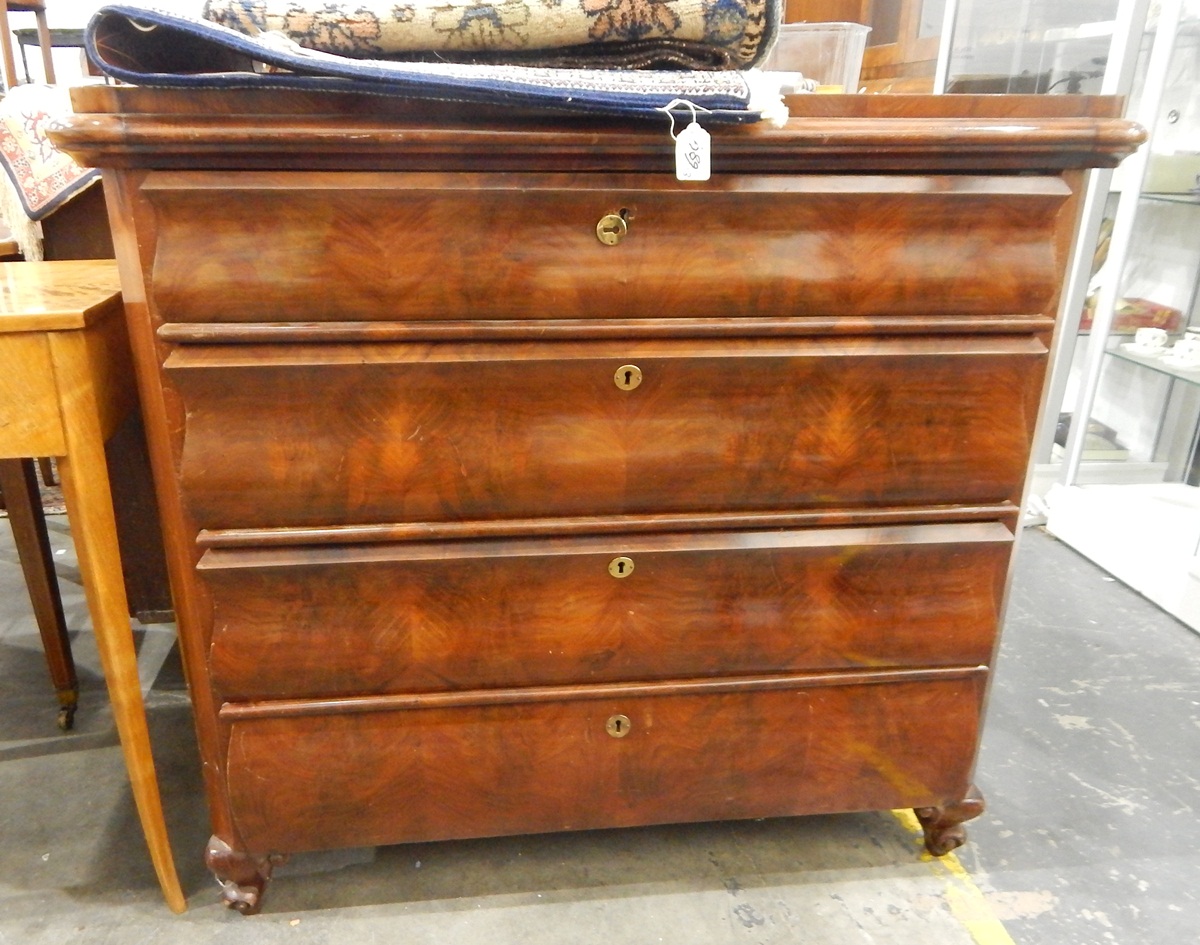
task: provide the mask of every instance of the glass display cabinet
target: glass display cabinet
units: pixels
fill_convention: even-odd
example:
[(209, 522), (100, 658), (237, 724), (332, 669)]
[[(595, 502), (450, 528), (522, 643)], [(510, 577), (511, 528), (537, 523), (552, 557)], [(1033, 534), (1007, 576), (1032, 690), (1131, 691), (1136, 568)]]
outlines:
[(869, 92), (1084, 93), (1099, 92), (1114, 60), (1111, 47), (1123, 45), (1128, 34), (1140, 35), (1149, 0), (1011, 0), (1004, 2), (973, 0), (792, 0), (787, 5), (788, 19), (849, 20), (872, 27), (863, 64), (863, 84)]
[(1067, 376), (1047, 458), (1056, 483), (1043, 492), (1048, 530), (1191, 626), (1200, 630), (1200, 302), (1200, 95), (1200, 1), (1166, 0), (1151, 9), (1133, 84), (1129, 112), (1151, 130), (1151, 141), (1115, 175), (1087, 275), (1078, 341), (1058, 369)]
[(1007, 2), (947, 0), (935, 91), (1054, 94), (1105, 93), (1128, 96), (1127, 114), (1148, 127), (1151, 140), (1116, 172), (1093, 172), (1062, 303), (1052, 378), (1033, 453), (1037, 462), (1030, 491), (1028, 523), (1045, 522), (1050, 531), (1194, 628), (1200, 625), (1200, 225), (1200, 0), (1014, 0)]
[(1110, 61), (1110, 49), (1118, 28), (1128, 29), (1128, 21), (1122, 22), (1119, 0), (1021, 0), (1007, 3), (951, 1), (953, 28), (945, 45), (948, 67), (942, 87), (946, 92), (1019, 94), (1024, 93), (1098, 93)]

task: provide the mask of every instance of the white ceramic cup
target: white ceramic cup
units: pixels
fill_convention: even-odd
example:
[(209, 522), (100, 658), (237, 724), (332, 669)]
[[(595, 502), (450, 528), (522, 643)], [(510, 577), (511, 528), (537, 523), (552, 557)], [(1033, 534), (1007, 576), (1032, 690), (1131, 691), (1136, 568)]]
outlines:
[(1200, 363), (1200, 338), (1185, 338), (1176, 342), (1171, 351), (1171, 356), (1179, 361)]
[(1137, 347), (1151, 349), (1160, 349), (1166, 346), (1168, 339), (1168, 333), (1163, 329), (1151, 327), (1137, 328), (1135, 334), (1135, 343)]

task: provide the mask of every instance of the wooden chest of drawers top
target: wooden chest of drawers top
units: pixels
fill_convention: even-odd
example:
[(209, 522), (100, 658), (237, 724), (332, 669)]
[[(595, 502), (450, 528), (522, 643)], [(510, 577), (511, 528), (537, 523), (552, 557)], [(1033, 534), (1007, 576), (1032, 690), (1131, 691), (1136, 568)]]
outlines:
[[(671, 173), (674, 151), (665, 117), (660, 125), (513, 111), (483, 115), (467, 104), (415, 102), (368, 95), (239, 90), (181, 91), (123, 86), (89, 86), (72, 90), (73, 105), (80, 118), (68, 120), (54, 138), (81, 161), (99, 167), (222, 168), (240, 171), (300, 167), (345, 170), (368, 169)], [(1136, 124), (1120, 119), (1121, 101), (1110, 97), (1014, 95), (804, 95), (787, 99), (791, 117), (782, 129), (762, 124), (717, 128), (713, 151), (715, 175), (770, 172), (1043, 170), (1114, 166), (1145, 138)]]

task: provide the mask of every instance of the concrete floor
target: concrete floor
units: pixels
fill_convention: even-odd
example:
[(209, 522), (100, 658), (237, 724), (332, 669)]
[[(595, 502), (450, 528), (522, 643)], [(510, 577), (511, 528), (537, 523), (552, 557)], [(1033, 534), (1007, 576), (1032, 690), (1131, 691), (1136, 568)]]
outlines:
[(1023, 540), (977, 777), (990, 809), (970, 827), (970, 844), (945, 861), (923, 859), (912, 819), (887, 813), (682, 826), (365, 849), (296, 857), (276, 874), (261, 915), (247, 918), (225, 910), (200, 861), (207, 830), (190, 717), (170, 628), (137, 628), (152, 729), (170, 828), (190, 911), (176, 918), (162, 905), (139, 832), (111, 722), (64, 519), (51, 523), (83, 690), (76, 731), (63, 736), (54, 727), (56, 708), (6, 522), (0, 528), (0, 943), (375, 943), (638, 943), (919, 943), (923, 945), (1128, 945), (1200, 942), (1200, 638), (1054, 540), (1031, 529)]

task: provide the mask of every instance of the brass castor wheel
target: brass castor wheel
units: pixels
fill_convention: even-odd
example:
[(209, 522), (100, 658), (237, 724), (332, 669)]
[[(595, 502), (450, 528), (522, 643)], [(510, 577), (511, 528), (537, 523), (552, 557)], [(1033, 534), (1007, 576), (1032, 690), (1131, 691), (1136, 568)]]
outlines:
[(73, 727), (75, 714), (77, 706), (62, 706), (59, 710), (56, 721), (57, 727), (62, 731), (70, 731)]

